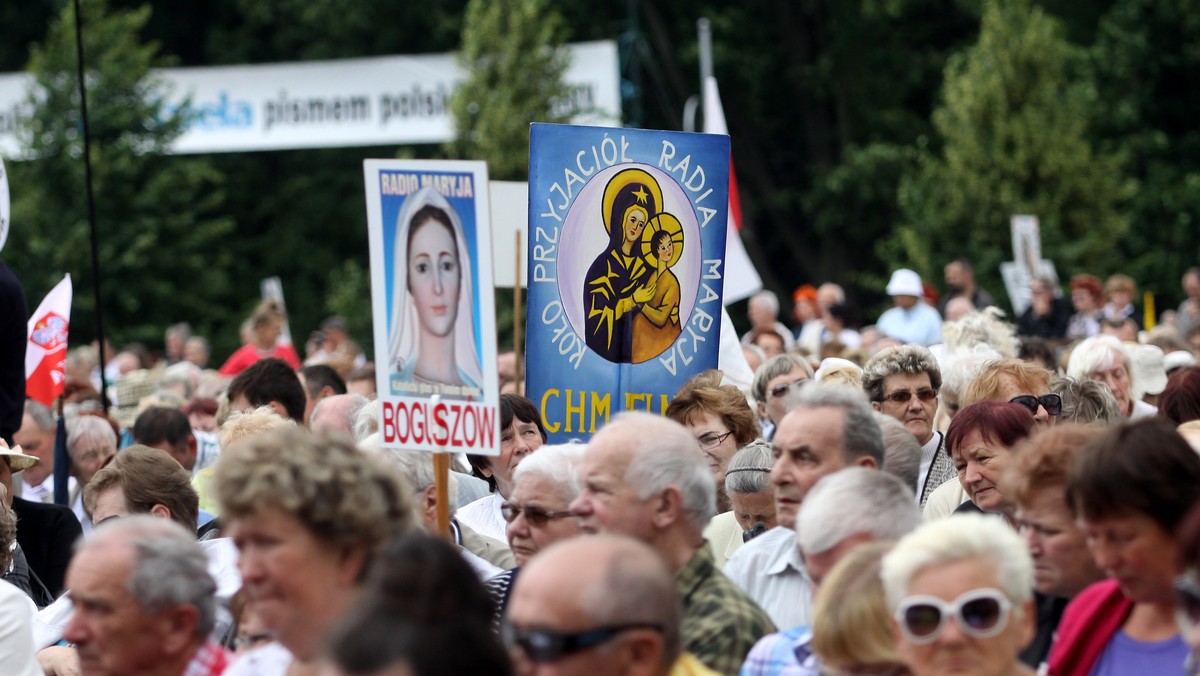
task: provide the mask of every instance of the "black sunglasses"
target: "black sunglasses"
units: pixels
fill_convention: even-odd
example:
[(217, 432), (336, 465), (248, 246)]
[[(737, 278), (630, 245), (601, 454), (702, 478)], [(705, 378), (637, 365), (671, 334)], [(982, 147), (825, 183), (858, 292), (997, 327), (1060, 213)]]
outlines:
[(1057, 416), (1061, 414), (1062, 408), (1062, 399), (1060, 395), (1052, 393), (1048, 393), (1039, 397), (1032, 395), (1019, 395), (1009, 400), (1009, 403), (1019, 404), (1027, 409), (1036, 416), (1039, 406), (1044, 407), (1050, 416)]
[(914, 395), (921, 401), (927, 402), (937, 398), (937, 391), (931, 388), (923, 388), (914, 392), (907, 390), (902, 390), (883, 396), (881, 400), (902, 404), (909, 402)]
[(648, 629), (660, 632), (664, 629), (659, 624), (635, 623), (599, 628), (581, 632), (561, 632), (547, 628), (519, 628), (506, 622), (501, 629), (501, 637), (505, 645), (510, 648), (519, 648), (530, 661), (536, 663), (553, 662), (570, 655), (607, 642), (622, 632), (640, 629)]
[(778, 398), (785, 395), (794, 388), (798, 389), (803, 387), (809, 382), (809, 378), (802, 378), (789, 383), (780, 383), (770, 388), (769, 393), (772, 398)]
[(502, 515), (506, 522), (510, 523), (516, 519), (519, 515), (524, 514), (527, 522), (531, 525), (537, 527), (543, 526), (550, 520), (574, 515), (569, 511), (548, 511), (535, 506), (521, 507), (508, 503), (503, 503), (500, 508)]

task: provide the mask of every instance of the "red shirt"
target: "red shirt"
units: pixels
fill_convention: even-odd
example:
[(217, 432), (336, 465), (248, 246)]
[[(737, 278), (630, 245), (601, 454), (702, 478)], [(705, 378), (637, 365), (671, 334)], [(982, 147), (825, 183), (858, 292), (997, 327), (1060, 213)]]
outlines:
[(273, 357), (281, 359), (288, 363), (292, 368), (298, 370), (301, 365), (296, 351), (292, 345), (277, 345), (271, 350), (264, 352), (260, 351), (257, 347), (251, 344), (247, 344), (238, 349), (217, 371), (222, 375), (235, 376), (259, 360), (264, 358)]

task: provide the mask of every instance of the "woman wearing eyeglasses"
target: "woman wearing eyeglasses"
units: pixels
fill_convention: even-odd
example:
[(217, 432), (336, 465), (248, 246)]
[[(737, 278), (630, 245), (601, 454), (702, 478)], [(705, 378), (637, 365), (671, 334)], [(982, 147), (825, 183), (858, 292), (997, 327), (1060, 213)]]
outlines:
[(486, 585), (496, 604), (496, 628), (506, 608), (509, 592), (521, 566), (540, 551), (558, 541), (574, 537), (582, 532), (578, 519), (574, 518), (567, 506), (580, 494), (575, 469), (587, 445), (576, 443), (556, 445), (544, 446), (535, 454), (529, 456), (515, 469), (513, 489), (508, 499), (501, 505), (501, 512), (507, 524), (506, 533), (517, 567), (493, 577)]
[(1200, 458), (1168, 423), (1156, 419), (1123, 424), (1104, 433), (1086, 446), (1071, 468), (1066, 487), (1067, 504), (1083, 527), (1095, 564), (1111, 578), (1087, 587), (1065, 610), (1049, 659), (1049, 672), (1055, 676), (1179, 673), (1188, 653), (1175, 618), (1172, 582), (1181, 571), (1175, 533), (1190, 507), (1200, 498)]
[(709, 463), (717, 488), (717, 514), (731, 510), (729, 498), (725, 491), (725, 477), (729, 462), (737, 451), (760, 436), (760, 427), (757, 419), (741, 391), (733, 386), (720, 384), (723, 374), (716, 370), (709, 370), (694, 376), (685, 383), (667, 408), (665, 415), (688, 428), (696, 439), (700, 451)]
[(969, 498), (957, 511), (979, 511), (999, 514), (1012, 524), (1015, 506), (1005, 498), (1000, 485), (1005, 471), (1012, 459), (1010, 450), (1014, 444), (1028, 436), (1034, 427), (1034, 417), (1028, 408), (1018, 403), (982, 401), (963, 408), (953, 420), (946, 434), (946, 445), (958, 474), (958, 480)]
[(1019, 662), (1018, 653), (1033, 637), (1034, 621), (1032, 597), (1033, 567), (1028, 552), (1016, 532), (992, 516), (965, 514), (927, 523), (905, 537), (883, 559), (881, 574), (896, 632), (898, 654), (915, 676), (927, 676), (947, 674), (1032, 675), (1033, 670)]

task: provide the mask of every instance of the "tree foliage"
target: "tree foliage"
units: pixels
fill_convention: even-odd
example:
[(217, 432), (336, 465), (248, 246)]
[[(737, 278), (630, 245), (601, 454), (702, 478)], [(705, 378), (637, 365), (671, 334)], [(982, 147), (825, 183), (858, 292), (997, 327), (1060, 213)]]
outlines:
[(565, 35), (565, 26), (553, 3), (547, 0), (470, 0), (465, 11), (460, 58), (468, 73), (467, 78), (456, 91), (451, 102), (457, 137), (449, 146), (453, 157), (487, 160), (491, 179), (522, 180), (528, 173), (529, 124), (533, 122), (561, 122), (564, 117), (553, 105), (566, 94), (562, 77), (568, 65), (565, 52), (561, 50)]
[[(150, 9), (109, 11), (103, 0), (83, 1), (90, 133), (104, 311), (109, 333), (117, 342), (136, 340), (158, 343), (167, 324), (187, 319), (206, 327), (231, 321), (219, 302), (228, 286), (229, 253), (221, 244), (233, 231), (234, 220), (222, 212), (222, 177), (204, 158), (164, 156), (163, 150), (183, 129), (183, 113), (166, 108), (162, 84), (148, 75), (150, 67), (161, 63), (157, 44), (140, 42), (138, 35), (148, 19)], [(33, 50), (29, 67), (41, 91), (30, 95), (35, 114), (21, 134), (31, 160), (13, 163), (11, 171), (14, 227), (7, 256), (34, 303), (65, 273), (72, 273), (75, 287), (72, 334), (87, 340), (93, 333), (94, 304), (83, 158), (83, 141), (77, 80), (74, 12), (69, 5), (52, 23), (44, 42)]]
[(999, 289), (998, 264), (1011, 258), (1009, 221), (1013, 214), (1033, 214), (1040, 218), (1044, 252), (1056, 261), (1060, 274), (1107, 267), (1114, 263), (1113, 243), (1127, 233), (1129, 220), (1123, 208), (1134, 186), (1124, 178), (1122, 155), (1097, 149), (1089, 135), (1097, 101), (1094, 85), (1080, 66), (1078, 51), (1065, 40), (1060, 22), (1026, 0), (987, 0), (978, 43), (949, 60), (942, 92), (942, 102), (932, 116), (940, 147), (922, 153), (919, 170), (901, 179), (898, 201), (905, 220), (882, 244), (881, 253), (896, 266), (904, 264), (936, 279), (943, 263), (961, 254), (973, 258), (986, 286)]

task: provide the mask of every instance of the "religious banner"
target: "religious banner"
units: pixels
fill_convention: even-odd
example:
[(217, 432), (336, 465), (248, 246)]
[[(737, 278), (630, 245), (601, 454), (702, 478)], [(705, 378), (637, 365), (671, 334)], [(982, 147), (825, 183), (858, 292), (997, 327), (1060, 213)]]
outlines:
[(487, 168), (483, 162), (399, 160), (365, 160), (364, 165), (370, 250), (370, 264), (378, 397), (381, 404), (381, 441), (386, 448), (497, 454), (499, 447), (498, 384)]
[(551, 442), (587, 438), (619, 411), (634, 410), (662, 413), (677, 390), (692, 375), (718, 366), (729, 185), (729, 138), (723, 135), (535, 124), (531, 128), (527, 336), (527, 396), (539, 406)]

